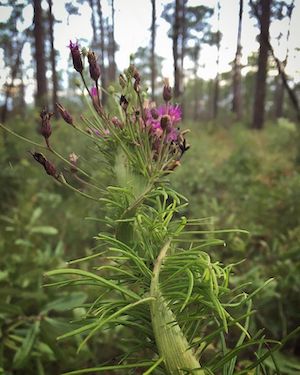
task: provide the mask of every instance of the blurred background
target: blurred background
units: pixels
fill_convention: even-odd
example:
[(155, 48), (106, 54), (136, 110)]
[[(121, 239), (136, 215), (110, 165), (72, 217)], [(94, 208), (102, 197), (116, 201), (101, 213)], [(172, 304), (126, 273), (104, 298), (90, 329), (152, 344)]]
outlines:
[[(0, 122), (15, 132), (41, 144), (39, 112), (45, 107), (54, 112), (52, 143), (64, 157), (75, 151), (80, 157), (79, 162), (105, 187), (110, 180), (103, 163), (85, 139), (78, 136), (59, 118), (55, 103), (60, 102), (79, 120), (87, 109), (79, 84), (79, 74), (74, 70), (68, 46), (71, 40), (95, 51), (101, 68), (101, 86), (108, 91), (117, 86), (119, 74), (132, 62), (139, 69), (148, 99), (161, 103), (163, 79), (168, 77), (173, 88), (173, 101), (182, 105), (183, 117), (181, 127), (192, 130), (187, 137), (192, 148), (184, 155), (181, 165), (171, 177), (173, 186), (191, 201), (184, 214), (193, 217), (211, 217), (210, 229), (237, 228), (249, 230), (249, 235), (235, 233), (222, 236), (228, 246), (221, 250), (211, 250), (212, 257), (227, 264), (243, 262), (234, 268), (233, 287), (245, 283), (245, 289), (250, 292), (263, 286), (266, 280), (274, 278), (254, 299), (255, 316), (252, 323), (254, 331), (264, 327), (267, 337), (280, 340), (300, 325), (299, 297), (300, 293), (300, 79), (300, 0), (177, 0), (169, 1), (147, 0), (46, 0), (0, 1)], [(84, 303), (95, 291), (86, 287), (79, 290), (42, 287), (44, 271), (63, 265), (65, 261), (95, 253), (93, 236), (101, 230), (100, 222), (84, 218), (105, 216), (104, 209), (71, 193), (47, 177), (29, 154), (34, 147), (2, 129), (0, 143), (0, 374), (59, 374), (64, 371), (112, 362), (127, 350), (126, 341), (116, 340), (120, 335), (94, 338), (78, 355), (76, 349), (80, 338), (57, 343), (56, 337), (70, 329), (70, 322), (82, 314)], [(300, 336), (296, 334), (289, 339), (281, 352), (276, 354), (280, 374), (300, 374)], [(88, 193), (89, 187), (70, 176), (73, 186)], [(270, 360), (269, 375), (279, 373)], [(103, 101), (108, 109), (111, 105), (109, 97), (104, 94)], [(61, 170), (66, 167), (51, 155)], [(254, 354), (245, 353), (245, 361)]]

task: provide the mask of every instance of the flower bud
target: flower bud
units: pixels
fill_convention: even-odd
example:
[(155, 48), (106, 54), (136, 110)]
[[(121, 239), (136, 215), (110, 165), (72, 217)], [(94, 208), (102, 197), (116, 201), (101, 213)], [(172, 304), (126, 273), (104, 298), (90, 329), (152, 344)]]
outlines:
[(161, 117), (160, 124), (160, 125), (163, 131), (169, 132), (171, 128), (172, 124), (171, 126), (171, 119), (169, 115), (164, 115)]
[(50, 121), (51, 117), (54, 114), (49, 112), (45, 109), (43, 109), (40, 114), (41, 120), (42, 118), (41, 127), (41, 133), (43, 137), (44, 137), (48, 147), (49, 147), (48, 138), (51, 136), (52, 132)]
[(94, 52), (90, 51), (89, 51), (87, 55), (89, 64), (89, 69), (91, 78), (96, 82), (97, 82), (101, 74), (101, 72), (99, 64), (97, 62), (96, 56)]
[(153, 119), (156, 120), (159, 118), (159, 114), (156, 108), (154, 107), (152, 108), (151, 108), (150, 112)]
[(74, 126), (74, 124), (73, 119), (71, 115), (61, 104), (57, 103), (56, 104), (57, 108), (59, 111), (61, 115), (65, 122), (73, 126)]
[(83, 65), (79, 48), (78, 43), (79, 42), (74, 43), (73, 44), (71, 40), (69, 46), (70, 49), (74, 68), (77, 72), (82, 73), (83, 69)]
[(44, 168), (47, 174), (57, 179), (58, 178), (58, 174), (55, 165), (45, 158), (43, 154), (36, 152), (35, 151), (32, 155), (36, 161), (42, 165), (43, 165)]
[(164, 81), (163, 94), (163, 98), (165, 102), (169, 102), (172, 98), (172, 90), (169, 84), (169, 80), (166, 78)]
[(124, 95), (121, 95), (120, 100), (120, 104), (124, 111), (126, 111), (129, 103), (128, 102), (128, 101)]

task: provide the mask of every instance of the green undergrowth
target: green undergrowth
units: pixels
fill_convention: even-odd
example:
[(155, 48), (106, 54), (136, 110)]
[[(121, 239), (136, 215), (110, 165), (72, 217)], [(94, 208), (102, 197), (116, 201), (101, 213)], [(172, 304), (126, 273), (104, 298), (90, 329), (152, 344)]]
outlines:
[[(235, 268), (235, 275), (232, 280), (237, 286), (244, 282), (250, 282), (249, 291), (258, 287), (269, 277), (274, 278), (272, 283), (254, 298), (255, 318), (256, 328), (265, 327), (271, 336), (278, 339), (299, 326), (300, 316), (298, 308), (300, 285), (300, 169), (297, 163), (298, 136), (295, 124), (281, 118), (278, 122), (268, 123), (263, 131), (251, 131), (242, 124), (235, 124), (228, 128), (217, 127), (213, 130), (204, 124), (190, 124), (192, 146), (182, 166), (172, 178), (172, 182), (190, 201), (185, 213), (194, 217), (211, 217), (211, 228), (237, 228), (247, 229), (251, 234), (247, 237), (237, 233), (224, 236), (227, 246), (215, 252), (214, 256), (227, 262), (243, 262)], [(298, 334), (286, 346), (286, 362), (300, 355), (300, 338)], [(283, 367), (283, 373), (296, 374), (299, 369), (299, 361), (294, 370)]]

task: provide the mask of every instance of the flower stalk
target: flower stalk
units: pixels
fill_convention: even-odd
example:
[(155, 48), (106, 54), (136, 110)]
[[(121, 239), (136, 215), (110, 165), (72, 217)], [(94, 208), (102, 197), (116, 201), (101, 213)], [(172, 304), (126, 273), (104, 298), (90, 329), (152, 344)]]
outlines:
[(173, 375), (193, 374), (200, 375), (204, 375), (205, 373), (200, 367), (199, 363), (195, 356), (195, 354), (188, 343), (178, 323), (176, 318), (162, 294), (159, 285), (159, 275), (168, 251), (170, 247), (171, 242), (169, 239), (161, 250), (157, 258), (153, 271), (153, 275), (151, 280), (150, 295), (154, 300), (150, 302), (151, 317), (154, 334), (159, 353), (163, 360), (168, 374)]

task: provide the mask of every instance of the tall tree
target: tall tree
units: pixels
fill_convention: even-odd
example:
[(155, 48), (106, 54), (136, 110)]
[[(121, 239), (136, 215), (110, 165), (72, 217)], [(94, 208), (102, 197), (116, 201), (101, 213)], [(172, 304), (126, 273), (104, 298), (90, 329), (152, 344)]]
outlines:
[(256, 76), (256, 84), (254, 98), (254, 102), (253, 115), (251, 127), (254, 129), (262, 129), (264, 124), (265, 110), (266, 85), (268, 54), (269, 50), (268, 45), (266, 41), (269, 41), (269, 29), (270, 25), (271, 5), (272, 0), (260, 0), (254, 4), (252, 0), (251, 3), (256, 9), (256, 11), (259, 15), (260, 33), (259, 38), (260, 48), (259, 46), (258, 66), (258, 70)]
[[(23, 12), (24, 8), (27, 4), (26, 1), (16, 4), (14, 0), (9, 0), (6, 5), (11, 7), (11, 13), (5, 23), (0, 21), (0, 43), (3, 53), (3, 62), (7, 68), (8, 74), (5, 81), (6, 81), (3, 88), (4, 100), (1, 110), (1, 122), (5, 122), (7, 118), (10, 101), (14, 100), (15, 95), (21, 97), (22, 91), (22, 85), (16, 85), (16, 80), (18, 79), (22, 80), (23, 73), (22, 68), (22, 53), (24, 45), (28, 39), (31, 27), (31, 25), (21, 31), (17, 24), (23, 20)], [(4, 131), (3, 136), (5, 140), (6, 135)], [(18, 104), (21, 104), (19, 100)]]
[(34, 31), (35, 51), (36, 73), (37, 90), (36, 93), (36, 105), (39, 107), (44, 107), (48, 105), (47, 90), (46, 68), (45, 45), (45, 39), (43, 13), (41, 5), (41, 0), (33, 0), (34, 16)]
[(211, 16), (213, 12), (211, 8), (202, 5), (194, 6), (188, 6), (186, 0), (176, 0), (175, 5), (172, 3), (167, 4), (164, 9), (162, 16), (171, 26), (168, 36), (172, 38), (174, 73), (174, 97), (178, 96), (183, 92), (184, 65), (183, 67), (184, 59), (187, 55), (193, 58), (200, 55), (195, 53), (196, 44), (201, 40), (201, 44), (209, 43), (210, 44), (213, 42), (211, 36), (211, 26), (208, 20)]
[(217, 71), (214, 83), (214, 89), (213, 108), (213, 119), (217, 118), (218, 114), (219, 94), (219, 71), (220, 51), (220, 43), (221, 39), (220, 24), (220, 1), (218, 0), (217, 5), (217, 21), (218, 29), (216, 35), (216, 40), (217, 54), (216, 63)]
[(156, 68), (155, 53), (156, 32), (156, 0), (151, 0), (152, 8), (152, 12), (151, 33), (151, 97), (153, 102), (155, 99), (155, 84), (157, 72)]
[(57, 94), (58, 90), (58, 80), (57, 76), (56, 57), (56, 52), (54, 46), (54, 19), (52, 9), (53, 4), (52, 0), (48, 0), (48, 18), (49, 26), (50, 48), (50, 59), (51, 63), (52, 79), (52, 111), (53, 111), (56, 118), (58, 118), (59, 117), (57, 108), (56, 103), (58, 102), (58, 98)]
[(115, 80), (116, 76), (116, 69), (115, 54), (116, 50), (115, 35), (114, 36), (115, 30), (115, 13), (114, 0), (111, 0), (111, 23), (110, 27), (108, 24), (108, 53), (109, 67), (108, 71), (109, 79), (111, 82)]
[(183, 65), (185, 48), (184, 43), (186, 38), (185, 19), (185, 14), (186, 0), (175, 0), (175, 9), (173, 21), (172, 34), (172, 38), (173, 48), (172, 46), (173, 54), (174, 78), (174, 96), (175, 98), (179, 97), (182, 93), (183, 89)]
[(95, 6), (94, 0), (89, 0), (89, 5), (91, 9), (91, 22), (93, 34), (92, 41), (92, 45), (94, 49), (97, 44), (97, 30), (95, 17), (94, 4)]
[[(105, 39), (104, 24), (102, 8), (101, 0), (97, 0), (97, 10), (99, 21), (100, 41), (100, 55), (101, 77), (101, 84), (103, 88), (106, 88), (106, 77), (105, 56), (106, 51), (105, 44)], [(106, 96), (104, 93), (102, 96), (102, 103), (105, 104)]]
[(232, 84), (233, 89), (232, 112), (236, 114), (236, 119), (239, 120), (242, 118), (242, 103), (241, 80), (241, 69), (242, 47), (241, 42), (242, 26), (243, 4), (243, 0), (239, 0), (239, 17), (238, 26), (237, 41), (237, 45), (235, 57), (233, 64), (233, 86)]

